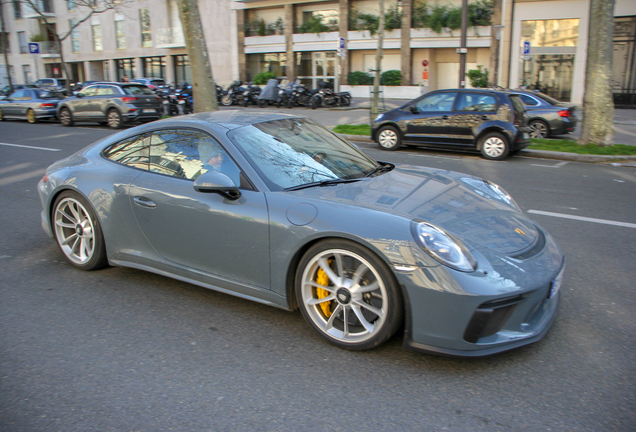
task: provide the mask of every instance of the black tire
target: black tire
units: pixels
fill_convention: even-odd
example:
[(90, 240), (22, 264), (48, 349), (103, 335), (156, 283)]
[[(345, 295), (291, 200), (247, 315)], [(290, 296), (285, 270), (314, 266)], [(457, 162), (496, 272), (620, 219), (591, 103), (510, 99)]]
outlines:
[(33, 124), (38, 122), (38, 120), (33, 109), (28, 109), (26, 114), (27, 122)]
[(221, 98), (221, 104), (224, 106), (230, 106), (234, 103), (233, 102), (231, 95), (227, 94)]
[(290, 99), (288, 99), (286, 103), (286, 107), (290, 109), (293, 108), (293, 107), (295, 104), (294, 100)]
[[(403, 323), (403, 302), (397, 282), (392, 272), (383, 260), (363, 246), (348, 240), (330, 239), (315, 244), (303, 255), (296, 273), (296, 292), (300, 309), (305, 319), (324, 339), (341, 348), (352, 350), (365, 350), (375, 348), (388, 340)], [(356, 271), (362, 268), (367, 269), (359, 274)], [(372, 285), (378, 285), (373, 289), (364, 289)], [(330, 296), (330, 300), (317, 302)], [(332, 279), (328, 274), (335, 275)]]
[(247, 99), (243, 99), (240, 104), (240, 106), (245, 107), (247, 107), (249, 103)]
[(349, 96), (342, 96), (341, 99), (341, 105), (344, 106), (350, 106), (351, 102), (351, 97)]
[(268, 105), (268, 101), (264, 99), (260, 99), (258, 103), (258, 105), (260, 108), (264, 108)]
[(510, 149), (508, 142), (504, 136), (497, 132), (488, 132), (479, 139), (479, 149), (483, 157), (490, 160), (503, 160), (509, 155)]
[(315, 109), (319, 106), (319, 102), (318, 98), (312, 98), (309, 102), (309, 106), (311, 109)]
[(391, 126), (383, 126), (378, 132), (376, 136), (376, 141), (382, 150), (394, 151), (400, 148), (402, 144), (402, 140), (401, 136), (399, 132), (395, 127)]
[(72, 115), (69, 109), (65, 107), (60, 110), (59, 119), (62, 125), (65, 126), (69, 127), (73, 125), (74, 123)]
[(550, 137), (550, 129), (547, 123), (541, 120), (533, 120), (527, 125), (531, 128), (530, 137), (533, 138), (537, 138), (541, 139)]
[(6, 119), (3, 114), (2, 109), (0, 109), (0, 121), (5, 121)]
[(121, 129), (123, 126), (123, 120), (118, 110), (114, 108), (111, 108), (107, 113), (107, 122), (109, 127), (113, 129)]
[(107, 258), (104, 239), (100, 223), (90, 204), (80, 195), (71, 191), (64, 191), (57, 197), (51, 212), (52, 226), (55, 238), (63, 254), (72, 265), (82, 270), (94, 270), (107, 265)]

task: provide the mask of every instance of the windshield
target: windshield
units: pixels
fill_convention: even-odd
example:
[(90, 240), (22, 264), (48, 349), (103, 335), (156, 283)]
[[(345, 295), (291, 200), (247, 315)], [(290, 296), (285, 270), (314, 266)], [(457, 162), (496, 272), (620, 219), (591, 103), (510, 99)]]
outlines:
[(122, 86), (123, 91), (127, 94), (132, 95), (154, 95), (154, 93), (148, 87), (140, 85), (131, 85), (129, 86)]
[(374, 170), (379, 165), (366, 156), (354, 146), (338, 137), (327, 129), (309, 119), (295, 118), (265, 122), (239, 128), (230, 132), (228, 136), (272, 190), (281, 190), (309, 183), (335, 179), (357, 179)]

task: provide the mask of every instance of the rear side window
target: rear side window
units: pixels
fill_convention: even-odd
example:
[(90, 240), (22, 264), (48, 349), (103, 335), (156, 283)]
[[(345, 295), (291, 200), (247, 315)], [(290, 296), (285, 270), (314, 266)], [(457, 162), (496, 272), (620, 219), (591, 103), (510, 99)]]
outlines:
[(103, 155), (107, 158), (116, 162), (136, 168), (147, 170), (149, 169), (149, 154), (150, 134), (145, 134), (143, 135), (135, 136), (120, 142), (110, 147), (103, 152)]
[(130, 86), (123, 86), (121, 87), (124, 92), (125, 93), (129, 95), (154, 95), (154, 93), (148, 87), (141, 85), (134, 85)]
[(427, 96), (420, 100), (416, 102), (416, 106), (419, 112), (442, 111), (451, 111), (456, 94), (455, 92), (445, 92), (443, 93), (438, 93)]
[(519, 96), (525, 105), (532, 106), (536, 106), (538, 105), (538, 101), (537, 101), (533, 98), (527, 95), (521, 94)]
[(497, 101), (494, 95), (490, 94), (476, 93), (461, 93), (460, 92), (456, 107), (456, 111), (475, 111), (486, 112), (495, 111), (497, 106)]

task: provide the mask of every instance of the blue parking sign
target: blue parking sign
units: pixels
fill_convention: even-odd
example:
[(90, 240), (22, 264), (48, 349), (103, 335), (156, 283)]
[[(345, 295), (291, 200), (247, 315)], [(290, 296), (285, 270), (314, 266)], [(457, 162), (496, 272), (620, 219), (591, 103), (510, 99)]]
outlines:
[(40, 47), (39, 43), (35, 42), (37, 43), (30, 43), (28, 44), (29, 48), (29, 53), (34, 54), (39, 54), (40, 52)]
[(531, 46), (529, 41), (524, 41), (523, 50), (523, 55), (529, 55), (530, 53)]

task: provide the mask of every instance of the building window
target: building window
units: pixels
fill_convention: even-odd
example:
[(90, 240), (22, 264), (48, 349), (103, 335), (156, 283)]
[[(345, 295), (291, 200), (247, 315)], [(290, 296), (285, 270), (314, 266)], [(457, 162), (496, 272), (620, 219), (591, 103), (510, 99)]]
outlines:
[(143, 77), (161, 78), (165, 78), (165, 61), (163, 57), (148, 57), (142, 58), (143, 70)]
[(252, 80), (256, 74), (263, 72), (269, 72), (274, 73), (278, 78), (286, 77), (286, 63), (287, 57), (286, 53), (268, 53), (264, 54), (247, 54), (247, 77), (248, 81)]
[(297, 28), (297, 33), (312, 33), (338, 31), (339, 11), (334, 9), (330, 9), (326, 10), (301, 11), (302, 15), (300, 20), (301, 24)]
[(31, 66), (29, 65), (23, 65), (23, 72), (24, 80), (25, 84), (29, 84), (33, 82), (31, 72)]
[(136, 77), (134, 59), (130, 58), (126, 59), (119, 59), (115, 60), (116, 65), (117, 77), (117, 81), (122, 81), (123, 77), (127, 75), (131, 79)]
[(5, 33), (0, 33), (0, 53), (4, 53), (6, 49), (7, 54), (11, 52), (10, 45), (9, 33), (7, 32), (3, 32)]
[(19, 45), (20, 53), (23, 54), (28, 53), (28, 44), (26, 38), (26, 33), (23, 31), (19, 31), (21, 32), (17, 32)]
[(75, 0), (67, 0), (67, 10), (69, 10), (70, 11), (75, 9)]
[(116, 13), (115, 16), (115, 24), (116, 46), (117, 49), (126, 49), (126, 40), (124, 26), (125, 23), (123, 14)]
[(21, 1), (22, 0), (13, 0), (14, 18), (17, 19), (18, 19), (22, 18)]
[(92, 32), (93, 50), (96, 51), (103, 51), (102, 36), (101, 28), (100, 24), (92, 24)]
[(69, 21), (69, 25), (71, 29), (71, 43), (72, 53), (76, 53), (80, 52), (79, 29), (78, 31), (77, 24), (77, 20), (75, 19), (70, 19)]
[(141, 40), (142, 47), (152, 47), (152, 42), (151, 27), (149, 9), (140, 9), (139, 13), (140, 13)]
[(175, 83), (177, 86), (184, 82), (191, 83), (191, 71), (189, 63), (189, 59), (187, 55), (174, 55), (173, 60), (175, 71)]

